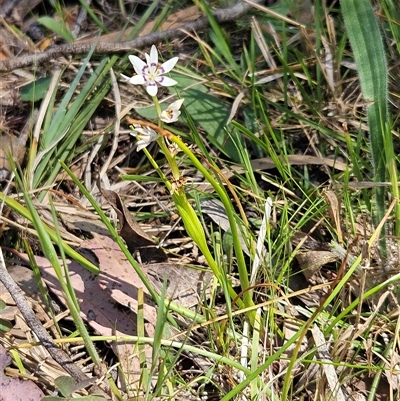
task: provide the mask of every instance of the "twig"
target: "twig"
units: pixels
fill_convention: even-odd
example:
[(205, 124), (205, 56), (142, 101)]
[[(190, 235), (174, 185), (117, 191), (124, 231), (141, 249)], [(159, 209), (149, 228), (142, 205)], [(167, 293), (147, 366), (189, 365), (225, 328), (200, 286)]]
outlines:
[[(95, 52), (100, 54), (111, 53), (109, 54), (143, 48), (162, 41), (175, 39), (186, 35), (185, 31), (194, 31), (202, 29), (209, 25), (209, 21), (207, 17), (202, 17), (195, 21), (183, 25), (178, 28), (153, 33), (128, 41), (116, 43), (100, 42), (95, 46)], [(52, 59), (63, 56), (86, 54), (90, 51), (92, 44), (88, 43), (79, 43), (75, 44), (69, 44), (61, 45), (40, 53), (0, 61), (0, 72), (9, 72), (16, 69), (34, 65), (36, 66)], [(213, 15), (218, 23), (236, 20), (253, 8), (253, 7), (240, 1), (230, 8), (216, 10)], [(258, 0), (255, 3), (262, 1)]]
[[(77, 38), (81, 29), (82, 25), (86, 19), (87, 15), (87, 12), (85, 8), (83, 7), (81, 7), (79, 11), (78, 15), (71, 31), (72, 34), (75, 39)], [(88, 6), (89, 6), (91, 2), (91, 0), (86, 0), (87, 7)]]

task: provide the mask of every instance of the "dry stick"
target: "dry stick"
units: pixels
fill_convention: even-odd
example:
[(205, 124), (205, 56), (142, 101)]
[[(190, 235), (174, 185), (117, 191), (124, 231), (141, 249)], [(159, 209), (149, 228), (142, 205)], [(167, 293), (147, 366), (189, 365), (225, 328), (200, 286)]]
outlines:
[[(9, 292), (26, 321), (31, 330), (35, 333), (39, 340), (49, 353), (54, 360), (68, 373), (78, 382), (86, 381), (89, 379), (74, 363), (65, 352), (60, 349), (54, 342), (52, 338), (44, 328), (32, 310), (25, 298), (23, 293), (8, 272), (6, 268), (2, 250), (0, 249), (0, 280)], [(103, 392), (97, 386), (93, 386), (98, 392)]]
[[(209, 21), (207, 17), (202, 17), (195, 21), (183, 25), (178, 28), (153, 33), (128, 41), (116, 43), (100, 42), (95, 46), (95, 53), (114, 53), (147, 47), (155, 43), (178, 38), (186, 35), (185, 31), (193, 31), (201, 29), (209, 25)], [(93, 45), (89, 43), (79, 43), (77, 44), (66, 44), (52, 48), (44, 52), (0, 61), (0, 72), (9, 72), (16, 69), (33, 65), (37, 66), (51, 59), (54, 59), (60, 56), (68, 56), (72, 55), (87, 54)], [(218, 23), (236, 20), (242, 16), (253, 7), (240, 1), (232, 7), (217, 10), (212, 14)], [(255, 3), (262, 1), (258, 0)]]
[[(85, 8), (83, 7), (81, 7), (79, 11), (78, 15), (73, 26), (71, 30), (71, 32), (74, 38), (77, 39), (78, 36), (82, 26), (85, 21), (87, 16), (87, 12)], [(86, 0), (87, 7), (88, 6), (89, 6), (92, 0)]]

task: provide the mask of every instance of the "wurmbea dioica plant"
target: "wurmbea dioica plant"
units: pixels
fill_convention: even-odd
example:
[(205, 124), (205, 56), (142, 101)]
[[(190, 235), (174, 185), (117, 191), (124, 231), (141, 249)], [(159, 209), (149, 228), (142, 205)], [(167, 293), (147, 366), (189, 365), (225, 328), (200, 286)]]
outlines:
[[(249, 281), (246, 266), (231, 202), (224, 188), (208, 171), (185, 144), (176, 136), (164, 128), (164, 123), (175, 123), (181, 113), (180, 109), (185, 99), (180, 99), (170, 104), (166, 110), (162, 111), (157, 97), (158, 85), (165, 86), (176, 86), (178, 82), (164, 75), (172, 70), (178, 61), (177, 56), (159, 65), (158, 52), (153, 44), (149, 55), (145, 53), (146, 63), (136, 56), (130, 55), (129, 58), (137, 75), (130, 78), (121, 74), (124, 79), (135, 85), (144, 85), (147, 92), (152, 98), (158, 117), (158, 124), (148, 123), (144, 127), (142, 121), (133, 120), (135, 124), (130, 127), (134, 132), (130, 133), (137, 138), (137, 151), (143, 150), (151, 163), (158, 173), (171, 193), (175, 204), (185, 226), (187, 232), (201, 250), (214, 274), (223, 289), (227, 303), (228, 313), (230, 310), (230, 300), (234, 298), (240, 307), (250, 307), (254, 306), (249, 289)], [(188, 202), (184, 188), (185, 179), (181, 175), (175, 157), (177, 152), (166, 144), (171, 141), (179, 150), (183, 151), (196, 167), (212, 185), (223, 203), (230, 223), (243, 293), (243, 300), (237, 299), (237, 295), (226, 278), (221, 266), (216, 263), (208, 247), (206, 237), (202, 226), (191, 204)], [(166, 158), (172, 173), (172, 178), (168, 179), (164, 174), (146, 148), (155, 140)], [(254, 310), (249, 312), (250, 322), (254, 320)]]

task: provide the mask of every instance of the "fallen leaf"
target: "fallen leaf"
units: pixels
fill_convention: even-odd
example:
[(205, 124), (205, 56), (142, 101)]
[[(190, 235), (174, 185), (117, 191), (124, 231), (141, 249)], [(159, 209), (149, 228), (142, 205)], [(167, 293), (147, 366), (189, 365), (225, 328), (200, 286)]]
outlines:
[(11, 358), (7, 352), (1, 344), (0, 347), (0, 401), (11, 401), (22, 400), (21, 395), (24, 394), (23, 399), (25, 401), (41, 401), (45, 395), (42, 391), (33, 381), (27, 380), (22, 380), (18, 378), (12, 378), (5, 375), (4, 372), (5, 368), (11, 363)]
[(318, 273), (325, 264), (330, 263), (338, 259), (336, 255), (332, 252), (328, 251), (314, 251), (308, 250), (306, 251), (302, 251), (296, 254), (296, 258), (304, 275), (308, 281), (317, 273)]
[(131, 214), (122, 201), (120, 197), (116, 192), (100, 188), (101, 192), (105, 199), (107, 200), (117, 213), (121, 228), (119, 234), (125, 241), (130, 252), (133, 254), (138, 250), (140, 253), (140, 258), (142, 263), (164, 262), (168, 259), (164, 251), (156, 245), (155, 241), (146, 233), (145, 233), (137, 222), (133, 220)]
[[(95, 245), (94, 239), (90, 245), (95, 253), (105, 253), (99, 257), (103, 260), (100, 265), (102, 270), (100, 274), (96, 276), (74, 261), (68, 261), (68, 269), (71, 283), (76, 295), (82, 316), (97, 333), (104, 336), (112, 336), (137, 335), (136, 318), (135, 308), (137, 308), (137, 288), (143, 286), (129, 263), (113, 248), (102, 248), (100, 238)], [(111, 345), (115, 353), (119, 358), (123, 371), (134, 381), (140, 378), (140, 365), (138, 359), (133, 357), (136, 345), (135, 343), (126, 341), (112, 341)], [(45, 257), (36, 256), (35, 258), (44, 280), (50, 289), (66, 307), (66, 302), (53, 268)], [(156, 320), (156, 311), (151, 298), (147, 295), (145, 309), (145, 316), (151, 324), (146, 326), (145, 334), (150, 337), (154, 335), (152, 327)], [(151, 348), (147, 346), (147, 355), (149, 361), (151, 357)], [(117, 306), (119, 302), (128, 308), (123, 310)]]
[(167, 284), (166, 291), (166, 297), (174, 302), (187, 308), (191, 308), (195, 306), (208, 295), (212, 286), (212, 281), (214, 277), (212, 273), (205, 270), (173, 263), (159, 263), (144, 265), (143, 268), (146, 274), (155, 287), (157, 292), (160, 294), (165, 280)]
[[(94, 275), (74, 261), (68, 261), (69, 276), (78, 301), (82, 316), (95, 331), (104, 336), (119, 335), (137, 335), (136, 314), (138, 307), (138, 288), (142, 288), (145, 296), (144, 315), (146, 320), (145, 329), (145, 336), (154, 337), (154, 327), (157, 317), (155, 305), (147, 290), (126, 258), (115, 241), (110, 237), (93, 233), (93, 238), (82, 242), (80, 250), (86, 249), (88, 253), (95, 257), (100, 269), (100, 275)], [(204, 298), (207, 288), (211, 286), (213, 275), (206, 271), (187, 268), (176, 264), (163, 263), (145, 265), (141, 266), (156, 289), (160, 292), (164, 281), (167, 283), (167, 297), (187, 307), (192, 307), (198, 304), (200, 299)], [(113, 350), (119, 357), (124, 371), (133, 379), (138, 379), (140, 375), (140, 366), (137, 358), (133, 357), (136, 344), (122, 341), (117, 343), (112, 342)], [(64, 297), (54, 270), (46, 258), (36, 256), (35, 258), (44, 280), (54, 294), (65, 304)], [(147, 361), (151, 361), (151, 348), (146, 346)], [(117, 304), (124, 305), (128, 309), (122, 310)]]

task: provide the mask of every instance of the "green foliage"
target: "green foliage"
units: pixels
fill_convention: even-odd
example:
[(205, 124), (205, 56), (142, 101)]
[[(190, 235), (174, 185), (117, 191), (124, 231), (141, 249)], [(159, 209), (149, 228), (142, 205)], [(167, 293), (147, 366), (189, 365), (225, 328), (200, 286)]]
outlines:
[[(385, 145), (391, 144), (390, 131), (387, 130), (388, 118), (387, 104), (388, 98), (388, 75), (386, 57), (381, 34), (371, 2), (367, 0), (341, 0), (342, 12), (358, 71), (363, 97), (368, 102), (367, 113), (371, 145), (371, 151), (374, 170), (374, 181), (379, 182), (385, 182), (388, 175), (388, 164), (389, 160), (385, 151)], [(378, 186), (375, 190), (376, 202), (375, 221), (376, 225), (383, 219), (385, 212), (385, 187)], [(382, 240), (380, 249), (383, 257), (387, 256), (386, 242)], [(381, 236), (385, 235), (384, 229)]]
[[(92, 53), (91, 51), (86, 58), (58, 107), (54, 109), (54, 104), (58, 88), (57, 81), (51, 85), (52, 91), (47, 94), (47, 106), (46, 115), (43, 124), (43, 131), (30, 148), (28, 166), (29, 181), (34, 189), (41, 185), (47, 185), (53, 182), (60, 169), (59, 160), (65, 161), (71, 159), (76, 145), (80, 139), (83, 130), (110, 88), (110, 83), (106, 77), (110, 69), (117, 59), (103, 59), (90, 77), (86, 81), (75, 98), (73, 96), (79, 85), (82, 77), (85, 72)], [(53, 76), (55, 81), (61, 80), (61, 74)], [(37, 121), (36, 131), (40, 131), (40, 121)], [(39, 197), (41, 199), (46, 194), (42, 193)]]
[(49, 88), (52, 79), (50, 75), (47, 77), (40, 78), (22, 87), (20, 91), (20, 97), (23, 102), (35, 102), (44, 98)]
[(2, 318), (1, 319), (1, 315), (7, 312), (7, 307), (4, 301), (0, 299), (0, 332), (5, 333), (12, 329), (12, 325), (9, 321)]
[(38, 18), (37, 22), (41, 24), (47, 28), (51, 31), (59, 36), (68, 42), (72, 43), (75, 39), (70, 30), (69, 30), (64, 22), (60, 22), (50, 17), (45, 16), (43, 17)]

